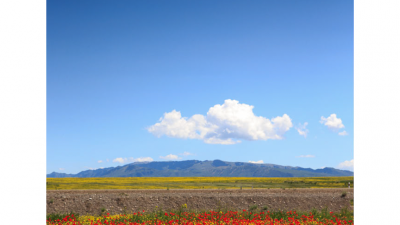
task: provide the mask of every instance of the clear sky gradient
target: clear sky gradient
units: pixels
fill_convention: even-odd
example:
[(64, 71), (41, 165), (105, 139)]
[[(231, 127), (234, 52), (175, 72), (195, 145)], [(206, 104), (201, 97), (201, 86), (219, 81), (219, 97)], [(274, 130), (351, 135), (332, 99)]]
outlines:
[[(153, 1), (111, 1), (49, 0), (47, 4), (47, 173), (54, 172), (76, 173), (83, 170), (122, 165), (131, 158), (149, 157), (156, 161), (170, 160), (166, 156), (171, 154), (183, 159), (239, 161), (244, 162), (261, 160), (265, 163), (313, 168), (330, 167), (339, 168), (339, 164), (353, 159), (353, 2), (345, 0), (313, 1)], [(236, 100), (241, 104), (252, 105), (254, 115), (270, 119), (286, 114), (290, 117), (292, 126), (282, 134), (282, 139), (239, 139), (240, 143), (227, 145), (221, 144), (210, 144), (199, 138), (182, 138), (165, 135), (156, 136), (147, 129), (156, 124), (164, 114), (175, 110), (188, 119), (195, 114), (207, 115), (210, 108), (218, 104), (222, 105), (226, 99)], [(344, 127), (339, 128), (338, 121), (331, 123), (321, 123), (321, 117), (327, 118), (334, 113)], [(307, 122), (307, 136), (300, 135), (296, 128)], [(348, 135), (338, 135), (345, 130)]]

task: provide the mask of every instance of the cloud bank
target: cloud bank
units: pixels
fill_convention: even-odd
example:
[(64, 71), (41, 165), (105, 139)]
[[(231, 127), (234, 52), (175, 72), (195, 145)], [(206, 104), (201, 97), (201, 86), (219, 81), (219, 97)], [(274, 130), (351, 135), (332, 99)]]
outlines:
[(166, 156), (160, 156), (161, 159), (168, 160), (177, 160), (182, 159), (176, 155), (170, 154)]
[(349, 161), (345, 161), (339, 164), (338, 167), (340, 169), (349, 170), (354, 171), (354, 159), (353, 159)]
[(263, 160), (258, 160), (260, 161), (247, 161), (250, 163), (259, 164), (263, 164), (264, 163)]
[(254, 106), (239, 103), (237, 100), (226, 99), (222, 105), (218, 104), (210, 108), (206, 116), (197, 113), (189, 118), (182, 117), (180, 112), (175, 110), (164, 114), (163, 118), (160, 118), (159, 122), (147, 128), (149, 132), (158, 137), (165, 136), (184, 139), (197, 139), (202, 140), (206, 143), (211, 144), (234, 144), (239, 143), (243, 140), (263, 140), (274, 139), (276, 140), (283, 139), (283, 135), (293, 126), (290, 117), (286, 114), (270, 119), (260, 116), (256, 116), (253, 112)]

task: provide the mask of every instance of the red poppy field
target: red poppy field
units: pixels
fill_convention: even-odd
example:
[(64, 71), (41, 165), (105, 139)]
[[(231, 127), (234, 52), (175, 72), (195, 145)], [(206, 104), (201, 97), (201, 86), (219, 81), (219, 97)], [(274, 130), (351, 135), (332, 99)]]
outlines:
[(305, 213), (297, 213), (296, 211), (282, 212), (284, 211), (272, 212), (268, 211), (264, 212), (255, 212), (244, 210), (242, 211), (233, 211), (221, 212), (211, 211), (199, 213), (179, 211), (180, 212), (171, 213), (160, 211), (151, 213), (139, 212), (130, 214), (110, 215), (109, 213), (99, 216), (80, 216), (72, 214), (64, 215), (48, 215), (46, 219), (46, 225), (136, 225), (140, 224), (145, 225), (170, 225), (174, 224), (197, 225), (226, 225), (224, 224), (256, 225), (333, 225), (354, 224), (353, 219), (353, 213), (343, 209), (340, 213), (329, 212), (326, 210), (316, 211)]

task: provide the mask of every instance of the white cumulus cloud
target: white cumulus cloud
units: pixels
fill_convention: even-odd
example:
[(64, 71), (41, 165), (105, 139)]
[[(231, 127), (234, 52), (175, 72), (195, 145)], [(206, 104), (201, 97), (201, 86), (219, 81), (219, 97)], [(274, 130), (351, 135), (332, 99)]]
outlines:
[(170, 154), (166, 156), (160, 156), (161, 159), (170, 160), (175, 160), (182, 159), (176, 155)]
[(132, 158), (134, 157), (125, 158), (119, 157), (121, 158), (117, 158), (112, 161), (113, 162), (122, 163), (120, 164), (124, 163), (139, 162), (150, 162), (154, 160), (150, 157), (146, 157)]
[(124, 163), (128, 161), (128, 159), (126, 158), (117, 158), (113, 160), (113, 162)]
[(345, 170), (349, 170), (353, 171), (354, 169), (354, 159), (351, 159), (353, 160), (345, 161), (343, 162), (338, 165), (338, 168), (341, 169)]
[(334, 131), (338, 131), (340, 129), (346, 127), (343, 124), (341, 119), (336, 117), (338, 116), (335, 114), (331, 114), (330, 116), (326, 118), (322, 116), (321, 117), (320, 123), (325, 125), (326, 126), (330, 129)]
[(340, 132), (338, 134), (342, 136), (348, 135), (349, 134), (345, 131)]
[(63, 168), (59, 168), (59, 170), (66, 170)]
[(258, 160), (260, 161), (247, 161), (250, 163), (259, 164), (263, 164), (264, 163), (263, 160)]
[(102, 160), (98, 160), (98, 163), (102, 163), (103, 161)]
[(306, 129), (306, 127), (308, 124), (308, 122), (306, 122), (302, 125), (303, 124), (299, 124), (296, 128), (297, 132), (298, 130), (299, 135), (304, 136), (306, 138), (309, 131), (310, 130)]
[(158, 137), (165, 135), (169, 137), (187, 139), (197, 139), (202, 140), (206, 143), (211, 144), (234, 144), (239, 143), (243, 140), (254, 140), (283, 139), (283, 136), (292, 126), (291, 118), (286, 114), (270, 119), (260, 116), (256, 116), (253, 112), (254, 106), (239, 103), (237, 100), (226, 99), (222, 105), (218, 104), (210, 108), (206, 116), (197, 113), (189, 118), (182, 117), (180, 112), (175, 110), (164, 114), (163, 118), (160, 118), (159, 122), (147, 128), (149, 132)]
[(299, 155), (301, 156), (297, 156), (295, 157), (302, 158), (313, 158), (316, 156), (314, 155)]
[(155, 161), (150, 157), (140, 157), (133, 160), (135, 162), (150, 162)]

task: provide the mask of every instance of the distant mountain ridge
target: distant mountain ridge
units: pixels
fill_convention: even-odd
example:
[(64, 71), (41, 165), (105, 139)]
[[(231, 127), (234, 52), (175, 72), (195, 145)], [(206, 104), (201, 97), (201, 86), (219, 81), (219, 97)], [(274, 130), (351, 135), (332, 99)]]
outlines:
[(49, 178), (77, 177), (85, 178), (86, 177), (320, 177), (343, 176), (353, 176), (354, 172), (332, 168), (315, 169), (277, 165), (271, 164), (258, 164), (242, 162), (229, 162), (218, 160), (207, 161), (191, 160), (187, 160), (185, 161), (168, 161), (138, 162), (132, 163), (122, 166), (112, 167), (100, 169), (83, 171), (76, 174), (70, 174), (54, 172), (46, 175)]

